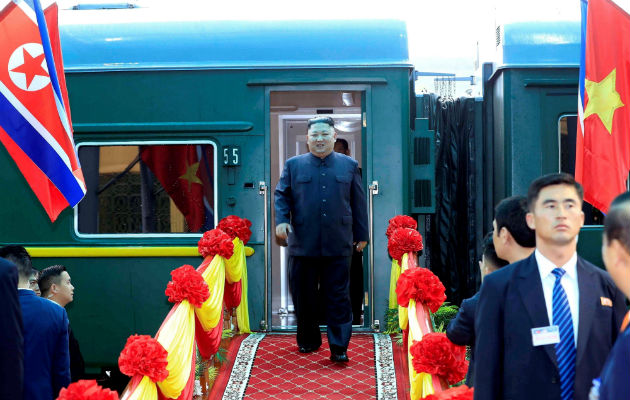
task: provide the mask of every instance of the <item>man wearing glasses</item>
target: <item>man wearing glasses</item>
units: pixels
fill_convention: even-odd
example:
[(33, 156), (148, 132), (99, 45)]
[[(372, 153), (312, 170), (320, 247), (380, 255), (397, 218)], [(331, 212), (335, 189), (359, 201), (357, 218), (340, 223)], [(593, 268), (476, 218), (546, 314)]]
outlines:
[(308, 140), (309, 153), (293, 157), (287, 161), (275, 191), (276, 235), (279, 240), (287, 240), (289, 256), (289, 284), (297, 318), (297, 342), (300, 353), (316, 352), (321, 345), (321, 336), (318, 323), (318, 285), (326, 308), (327, 334), (333, 362), (348, 362), (347, 349), (352, 331), (352, 315), (349, 291), (349, 273), (353, 247), (360, 251), (366, 246), (368, 238), (366, 197), (362, 186), (358, 163), (349, 157), (333, 151), (336, 138), (333, 119), (329, 117), (321, 117), (308, 120)]

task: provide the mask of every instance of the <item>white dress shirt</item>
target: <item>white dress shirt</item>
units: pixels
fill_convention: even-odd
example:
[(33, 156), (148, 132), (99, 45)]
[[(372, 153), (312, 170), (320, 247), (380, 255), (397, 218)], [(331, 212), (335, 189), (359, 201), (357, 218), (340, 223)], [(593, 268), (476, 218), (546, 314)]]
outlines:
[[(577, 276), (577, 253), (574, 253), (567, 263), (559, 267), (566, 271), (560, 282), (565, 291), (571, 313), (573, 324), (575, 344), (577, 348), (577, 338), (579, 319), (579, 292)], [(535, 254), (542, 285), (548, 316), (551, 325), (553, 325), (553, 314), (552, 310), (553, 288), (557, 277), (551, 271), (559, 266), (557, 266), (543, 255), (536, 248)]]

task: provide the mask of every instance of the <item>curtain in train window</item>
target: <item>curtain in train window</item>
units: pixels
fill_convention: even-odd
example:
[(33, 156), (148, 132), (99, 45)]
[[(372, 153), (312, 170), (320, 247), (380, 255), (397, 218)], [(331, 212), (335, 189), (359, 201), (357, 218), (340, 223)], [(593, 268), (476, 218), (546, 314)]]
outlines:
[(78, 205), (78, 230), (80, 234), (126, 234), (149, 233), (194, 233), (203, 232), (214, 227), (215, 203), (215, 145), (189, 143), (185, 144), (117, 145), (80, 145), (79, 156), (88, 191), (85, 198)]

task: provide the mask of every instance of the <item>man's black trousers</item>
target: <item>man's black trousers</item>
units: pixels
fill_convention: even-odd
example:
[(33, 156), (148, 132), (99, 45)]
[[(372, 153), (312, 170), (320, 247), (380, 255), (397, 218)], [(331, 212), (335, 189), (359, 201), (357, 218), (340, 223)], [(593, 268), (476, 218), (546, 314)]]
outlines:
[(290, 256), (288, 276), (290, 288), (297, 320), (297, 343), (299, 347), (318, 348), (321, 344), (321, 335), (319, 330), (318, 317), (319, 308), (318, 297), (324, 302), (326, 312), (327, 334), (331, 352), (338, 353), (346, 350), (350, 340), (352, 329), (352, 313), (349, 292), (349, 278), (351, 257), (308, 257)]

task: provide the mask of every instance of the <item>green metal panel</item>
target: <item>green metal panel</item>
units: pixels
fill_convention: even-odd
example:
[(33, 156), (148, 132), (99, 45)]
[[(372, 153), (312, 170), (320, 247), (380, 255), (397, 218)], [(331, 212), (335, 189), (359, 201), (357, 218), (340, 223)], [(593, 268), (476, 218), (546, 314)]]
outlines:
[(407, 156), (410, 158), (406, 165), (409, 165), (409, 209), (412, 214), (424, 214), (435, 213), (435, 131), (429, 129), (429, 123), (428, 118), (415, 118), (415, 128), (409, 137)]

